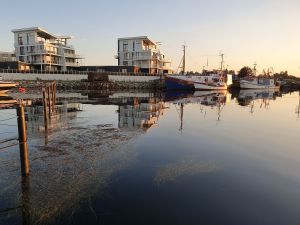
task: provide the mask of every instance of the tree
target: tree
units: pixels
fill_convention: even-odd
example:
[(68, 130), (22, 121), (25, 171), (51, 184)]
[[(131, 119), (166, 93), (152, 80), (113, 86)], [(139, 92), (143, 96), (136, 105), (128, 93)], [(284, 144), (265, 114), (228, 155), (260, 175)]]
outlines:
[(253, 72), (251, 68), (246, 66), (244, 67), (239, 71), (238, 76), (241, 78), (248, 77), (253, 75)]

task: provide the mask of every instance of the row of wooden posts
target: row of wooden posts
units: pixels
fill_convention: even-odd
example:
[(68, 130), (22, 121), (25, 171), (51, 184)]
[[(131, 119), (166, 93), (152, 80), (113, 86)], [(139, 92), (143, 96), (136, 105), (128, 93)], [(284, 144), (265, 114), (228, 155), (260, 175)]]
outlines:
[[(24, 104), (22, 100), (20, 100), (18, 104), (17, 111), (18, 132), (19, 138), (20, 159), (21, 163), (21, 170), (22, 176), (28, 176), (29, 174), (29, 170), (28, 149), (27, 138), (26, 125), (24, 109)], [(56, 82), (52, 82), (52, 83), (43, 88), (43, 100), (44, 114), (45, 132), (46, 132), (48, 128), (48, 124), (51, 119), (51, 116), (56, 113)]]
[(43, 98), (44, 116), (45, 130), (48, 130), (48, 124), (51, 119), (51, 116), (56, 113), (56, 82), (52, 82), (52, 83), (42, 90), (43, 94)]

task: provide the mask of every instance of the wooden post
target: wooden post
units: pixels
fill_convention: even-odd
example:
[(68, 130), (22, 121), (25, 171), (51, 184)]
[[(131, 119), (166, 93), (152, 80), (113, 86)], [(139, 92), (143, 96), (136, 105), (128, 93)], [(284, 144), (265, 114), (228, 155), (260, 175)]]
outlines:
[(49, 120), (51, 120), (51, 103), (50, 90), (50, 86), (47, 86), (47, 93), (48, 99), (47, 97), (48, 103), (48, 112)]
[(55, 81), (51, 84), (52, 86), (52, 112), (54, 112), (55, 114), (56, 108), (55, 109), (56, 104), (55, 97), (56, 89), (56, 85)]
[(29, 197), (30, 191), (30, 182), (29, 177), (22, 177), (21, 187), (22, 193), (22, 224), (24, 225), (28, 225), (32, 224), (31, 218), (30, 203), (30, 195)]
[(24, 109), (23, 103), (21, 100), (20, 104), (17, 109), (17, 113), (18, 119), (17, 118), (18, 123), (19, 143), (20, 154), (21, 166), (21, 170), (22, 176), (28, 176), (29, 174), (29, 170), (28, 151), (27, 138), (26, 127)]
[(48, 130), (48, 120), (47, 107), (46, 92), (46, 91), (43, 87), (43, 101), (44, 115), (44, 119), (45, 131)]
[(51, 107), (53, 114), (54, 112), (54, 82), (52, 82), (50, 86), (51, 88)]

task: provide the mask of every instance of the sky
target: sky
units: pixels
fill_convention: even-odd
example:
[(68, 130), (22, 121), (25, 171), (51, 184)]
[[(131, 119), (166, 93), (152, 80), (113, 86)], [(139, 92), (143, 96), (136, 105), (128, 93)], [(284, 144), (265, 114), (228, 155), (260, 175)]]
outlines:
[(225, 53), (225, 65), (229, 68), (237, 71), (244, 66), (252, 66), (256, 62), (259, 71), (272, 67), (277, 72), (288, 70), (289, 74), (300, 76), (300, 0), (164, 0), (154, 0), (150, 1), (140, 0), (87, 0), (83, 1), (73, 0), (60, 0), (44, 1), (32, 0), (28, 1), (14, 0), (1, 0), (0, 27), (0, 51), (12, 51), (14, 47), (12, 29), (37, 26), (43, 28), (52, 33), (57, 34), (73, 35), (72, 45), (74, 45), (78, 53), (85, 57), (84, 65), (117, 65), (117, 60), (113, 58), (117, 53), (117, 41), (118, 37), (137, 36), (147, 36), (155, 41), (162, 42), (161, 49), (173, 61), (172, 66), (176, 71), (182, 57), (182, 46), (185, 42), (187, 46), (187, 70), (201, 71), (208, 61), (209, 69), (215, 69), (219, 67), (220, 57), (218, 57), (220, 52)]

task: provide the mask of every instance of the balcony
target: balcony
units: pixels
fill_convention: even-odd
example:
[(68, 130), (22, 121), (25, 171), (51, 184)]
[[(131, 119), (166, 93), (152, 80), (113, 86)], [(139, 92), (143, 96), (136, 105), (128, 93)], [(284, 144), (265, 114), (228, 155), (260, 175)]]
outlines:
[(42, 63), (40, 60), (35, 60), (37, 61), (31, 61), (27, 63), (31, 64), (35, 64), (38, 65), (42, 64), (45, 65), (43, 64), (54, 65), (61, 65), (59, 66), (63, 65), (58, 61), (44, 61), (43, 59)]
[(63, 53), (65, 54), (63, 55), (67, 58), (81, 59), (82, 57), (80, 55), (76, 54)]
[(79, 67), (82, 65), (79, 63), (75, 63), (67, 62), (66, 61), (65, 66), (70, 67)]

